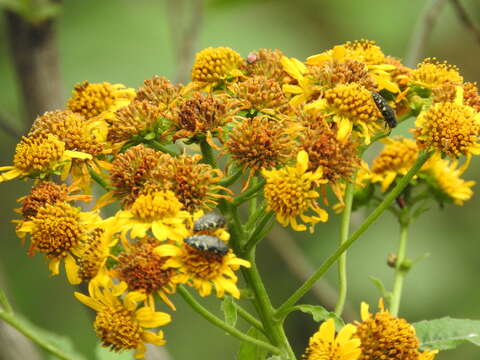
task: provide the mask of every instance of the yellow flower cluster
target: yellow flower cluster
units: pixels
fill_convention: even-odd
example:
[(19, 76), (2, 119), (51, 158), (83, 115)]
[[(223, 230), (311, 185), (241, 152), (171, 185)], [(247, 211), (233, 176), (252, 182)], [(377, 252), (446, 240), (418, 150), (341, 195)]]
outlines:
[[(30, 241), (28, 254), (43, 253), (48, 260), (51, 273), (57, 275), (63, 262), (70, 284), (88, 283), (89, 295), (75, 294), (79, 300), (96, 310), (95, 330), (104, 344), (115, 351), (136, 349), (138, 358), (144, 355), (145, 343), (164, 344), (163, 333), (144, 330), (161, 326), (171, 321), (168, 314), (155, 311), (155, 293), (171, 309), (176, 309), (171, 298), (180, 284), (192, 287), (202, 296), (228, 294), (239, 299), (237, 270), (252, 266), (249, 262), (236, 256), (246, 256), (255, 244), (241, 244), (236, 237), (248, 236), (245, 230), (232, 232), (233, 244), (229, 245), (229, 224), (217, 212), (237, 207), (256, 196), (265, 201), (248, 223), (267, 221), (272, 213), (280, 224), (296, 231), (313, 230), (318, 223), (328, 221), (329, 191), (343, 204), (345, 187), (350, 184), (374, 186), (377, 182), (385, 192), (407, 173), (422, 151), (437, 151), (412, 181), (412, 186), (421, 183), (427, 186), (427, 193), (439, 200), (461, 204), (472, 196), (473, 182), (460, 179), (473, 155), (479, 154), (480, 100), (475, 84), (465, 83), (457, 68), (428, 59), (413, 70), (387, 55), (372, 41), (360, 40), (339, 45), (301, 61), (284, 55), (280, 50), (261, 49), (250, 53), (246, 58), (228, 47), (208, 48), (198, 53), (191, 72), (191, 82), (182, 87), (158, 75), (148, 79), (136, 90), (120, 84), (82, 82), (76, 86), (64, 109), (47, 112), (36, 119), (28, 133), (17, 145), (11, 166), (0, 167), (0, 183), (17, 177), (31, 179), (35, 182), (30, 194), (22, 198), (21, 219), (16, 222), (19, 238)], [(306, 358), (354, 360), (360, 356), (361, 328), (347, 327), (335, 338), (331, 322), (326, 322), (311, 340)], [(416, 114), (414, 139), (398, 138), (385, 140), (386, 147), (369, 168), (360, 158), (363, 151), (378, 138), (387, 137), (396, 125)], [(90, 199), (91, 186), (98, 184), (105, 190), (91, 211), (82, 211), (73, 201)], [(114, 202), (122, 206), (112, 217), (102, 219), (99, 208)], [(71, 186), (57, 184), (68, 178), (74, 182)], [(234, 216), (225, 216), (232, 224), (240, 226)], [(468, 159), (460, 167), (457, 158), (465, 155)], [(240, 179), (244, 184), (227, 188)], [(251, 231), (252, 243), (259, 232)]]

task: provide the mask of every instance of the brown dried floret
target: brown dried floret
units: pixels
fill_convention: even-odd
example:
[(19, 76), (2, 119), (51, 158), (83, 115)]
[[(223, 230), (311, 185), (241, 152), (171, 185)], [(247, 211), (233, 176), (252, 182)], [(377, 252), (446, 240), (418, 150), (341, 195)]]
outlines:
[(269, 109), (281, 111), (287, 106), (288, 100), (283, 92), (279, 83), (272, 79), (270, 79), (264, 76), (254, 76), (238, 84), (236, 95), (241, 99), (246, 101), (248, 108), (253, 108), (259, 110)]
[(273, 50), (269, 49), (258, 49), (260, 50), (251, 52), (247, 58), (246, 71), (248, 76), (264, 76), (270, 79), (272, 79), (281, 84), (283, 83), (285, 78), (289, 75), (285, 72), (281, 63), (281, 59), (284, 55), (281, 51), (277, 49)]
[(38, 183), (31, 189), (30, 194), (21, 199), (22, 205), (21, 212), (25, 220), (35, 216), (40, 208), (44, 207), (47, 204), (54, 204), (57, 202), (62, 202), (67, 200), (68, 194), (68, 189), (66, 184), (57, 184), (47, 181), (43, 181)]
[(153, 78), (145, 80), (143, 85), (138, 89), (137, 94), (135, 100), (140, 101), (147, 101), (163, 109), (167, 109), (171, 107), (179, 95), (180, 90), (180, 86), (172, 84), (169, 80), (164, 77), (158, 76), (154, 76)]

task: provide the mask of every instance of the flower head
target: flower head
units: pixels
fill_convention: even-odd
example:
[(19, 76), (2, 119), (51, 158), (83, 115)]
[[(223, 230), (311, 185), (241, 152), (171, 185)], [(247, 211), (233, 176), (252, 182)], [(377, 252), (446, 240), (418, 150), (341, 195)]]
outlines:
[(175, 269), (166, 267), (165, 264), (169, 257), (163, 257), (157, 254), (154, 250), (158, 245), (158, 240), (150, 237), (146, 237), (125, 248), (125, 252), (121, 253), (118, 257), (118, 263), (115, 268), (115, 275), (121, 280), (127, 283), (129, 290), (143, 292), (150, 298), (149, 303), (154, 304), (153, 295), (156, 292), (164, 302), (175, 311), (175, 307), (166, 295), (175, 292), (177, 283), (173, 280), (176, 273)]
[[(296, 219), (298, 215), (304, 222), (310, 224), (310, 230), (313, 231), (314, 224), (328, 219), (328, 215), (326, 211), (318, 207), (316, 200), (320, 195), (317, 191), (313, 190), (315, 186), (328, 182), (322, 178), (323, 172), (321, 167), (317, 168), (314, 172), (307, 171), (309, 164), (308, 154), (302, 150), (297, 154), (297, 163), (295, 167), (287, 166), (279, 169), (269, 170), (263, 169), (262, 174), (266, 181), (264, 189), (264, 194), (268, 205), (268, 209), (274, 211), (276, 215), (276, 219), (284, 226), (291, 225), (294, 230), (299, 231), (305, 231), (307, 227), (303, 224), (298, 224)], [(304, 214), (309, 210), (313, 210), (317, 216), (308, 216)]]
[(288, 101), (279, 84), (275, 80), (262, 76), (255, 76), (249, 78), (243, 82), (239, 83), (235, 91), (237, 97), (247, 102), (246, 103), (246, 107), (257, 110), (264, 113), (274, 114), (276, 111), (281, 112), (286, 109)]
[(248, 76), (264, 76), (268, 78), (276, 81), (277, 83), (282, 84), (288, 75), (283, 69), (281, 62), (282, 57), (284, 56), (282, 52), (277, 49), (273, 50), (269, 49), (259, 49), (258, 51), (254, 51), (250, 53), (246, 63), (246, 72)]
[(219, 81), (227, 79), (231, 77), (238, 77), (243, 75), (240, 70), (243, 65), (243, 60), (237, 52), (228, 47), (209, 47), (197, 53), (194, 65), (192, 69), (192, 80), (200, 82), (215, 83)]
[(359, 357), (361, 352), (360, 345), (360, 340), (352, 337), (356, 330), (355, 326), (351, 324), (345, 325), (339, 332), (337, 336), (335, 336), (335, 326), (333, 318), (322, 323), (318, 331), (310, 338), (308, 347), (303, 357), (306, 360), (357, 360)]
[(388, 139), (384, 141), (386, 145), (380, 154), (373, 161), (371, 172), (371, 181), (375, 183), (380, 182), (382, 191), (385, 192), (396, 178), (396, 177), (405, 175), (410, 169), (418, 157), (418, 152), (419, 150), (414, 140), (403, 138), (397, 139)]
[(354, 336), (360, 339), (362, 352), (359, 360), (381, 359), (388, 360), (419, 360), (428, 358), (432, 360), (437, 351), (425, 351), (422, 353), (418, 350), (420, 343), (416, 336), (414, 327), (405, 320), (394, 316), (384, 310), (382, 301), (380, 301), (380, 311), (373, 315), (369, 311), (368, 304), (362, 302), (361, 309), (361, 314), (362, 322), (357, 324), (357, 329)]
[(66, 178), (73, 159), (90, 159), (91, 155), (76, 151), (65, 150), (65, 142), (59, 140), (55, 135), (38, 133), (25, 137), (17, 144), (13, 161), (14, 166), (8, 166), (0, 167), (0, 171), (5, 171), (0, 177), (0, 182), (10, 180), (17, 177), (37, 177), (42, 179), (52, 174), (62, 174), (62, 178)]
[(238, 279), (234, 271), (238, 270), (241, 266), (250, 267), (250, 262), (236, 257), (231, 248), (224, 254), (203, 250), (190, 246), (184, 243), (177, 245), (172, 245), (168, 244), (157, 247), (156, 251), (159, 256), (168, 256), (171, 257), (164, 266), (178, 269), (179, 274), (177, 276), (176, 281), (180, 283), (186, 283), (198, 290), (200, 296), (210, 296), (213, 286), (218, 297), (223, 297), (225, 292), (236, 298), (240, 298), (240, 292), (236, 285)]
[(31, 242), (29, 249), (29, 255), (33, 255), (37, 252), (44, 253), (47, 258), (50, 259), (49, 266), (52, 275), (59, 275), (59, 267), (62, 260), (65, 260), (65, 266), (68, 279), (72, 283), (79, 283), (76, 265), (73, 255), (79, 256), (84, 242), (92, 229), (100, 222), (100, 218), (96, 212), (83, 212), (67, 203), (63, 202), (57, 202), (53, 204), (48, 204), (38, 209), (36, 215), (29, 220), (21, 223), (17, 230), (19, 237), (23, 239), (29, 233)]
[(112, 112), (128, 104), (135, 96), (135, 90), (128, 88), (121, 84), (111, 84), (107, 82), (101, 83), (90, 83), (85, 81), (74, 86), (73, 95), (68, 102), (68, 109), (74, 112), (82, 114), (85, 118), (89, 119), (97, 116), (106, 111)]
[(152, 104), (157, 106), (161, 110), (166, 110), (171, 108), (176, 102), (180, 94), (181, 87), (173, 84), (167, 79), (159, 76), (155, 76), (152, 78), (144, 81), (144, 84), (138, 89), (135, 101), (147, 101)]
[(97, 312), (94, 326), (97, 336), (101, 339), (103, 346), (107, 347), (116, 352), (127, 350), (136, 350), (135, 358), (144, 358), (146, 350), (145, 344), (148, 343), (160, 346), (165, 345), (163, 330), (156, 333), (145, 330), (147, 329), (154, 328), (168, 324), (171, 320), (170, 315), (160, 312), (156, 312), (150, 307), (145, 306), (137, 309), (137, 303), (146, 299), (146, 295), (138, 292), (131, 292), (126, 294), (122, 300), (120, 296), (126, 289), (126, 283), (120, 283), (119, 285), (102, 288), (96, 286), (90, 290), (90, 297), (75, 291), (75, 297), (84, 304)]
[(120, 210), (115, 216), (118, 221), (117, 226), (118, 230), (125, 234), (129, 231), (132, 238), (144, 238), (147, 234), (150, 229), (159, 242), (168, 239), (180, 242), (188, 235), (185, 222), (189, 217), (189, 213), (183, 210), (183, 206), (172, 191), (168, 190), (162, 190), (154, 186), (146, 186), (144, 188), (128, 210)]
[(472, 107), (456, 102), (454, 103), (439, 103), (432, 106), (417, 117), (416, 124), (415, 134), (418, 146), (423, 149), (436, 150), (450, 157), (456, 158), (462, 155), (480, 154), (480, 144), (477, 143), (480, 129), (480, 114), (475, 111)]
[(463, 82), (463, 78), (460, 74), (457, 67), (449, 64), (445, 62), (441, 63), (434, 58), (427, 58), (422, 63), (418, 64), (417, 68), (411, 71), (410, 75), (410, 79), (413, 83), (432, 89), (436, 87), (447, 83), (460, 84)]

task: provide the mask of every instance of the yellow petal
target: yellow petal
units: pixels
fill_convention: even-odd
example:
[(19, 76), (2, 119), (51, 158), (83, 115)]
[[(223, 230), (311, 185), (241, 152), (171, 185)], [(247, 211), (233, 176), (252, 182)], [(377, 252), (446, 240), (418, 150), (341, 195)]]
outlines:
[(164, 325), (171, 322), (171, 317), (169, 314), (161, 312), (154, 312), (151, 308), (143, 307), (136, 311), (135, 316), (140, 325), (141, 326), (147, 328), (153, 328)]
[(80, 284), (82, 281), (79, 275), (79, 267), (76, 262), (74, 258), (70, 255), (66, 255), (68, 256), (65, 259), (65, 267), (67, 278), (70, 284), (75, 285)]
[(331, 318), (326, 321), (323, 322), (320, 327), (319, 332), (320, 338), (324, 341), (329, 343), (333, 343), (335, 335), (335, 328), (334, 319)]

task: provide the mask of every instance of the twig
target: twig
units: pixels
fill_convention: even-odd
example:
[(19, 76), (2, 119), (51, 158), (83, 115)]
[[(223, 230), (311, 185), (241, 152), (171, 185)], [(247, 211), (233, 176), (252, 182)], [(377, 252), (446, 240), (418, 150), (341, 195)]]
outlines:
[(452, 4), (456, 11), (458, 17), (462, 24), (470, 31), (471, 31), (476, 39), (476, 40), (480, 45), (480, 28), (476, 26), (476, 25), (471, 18), (465, 8), (461, 3), (459, 0), (450, 0), (451, 5)]
[(62, 107), (61, 101), (62, 97), (58, 54), (55, 27), (55, 19), (50, 18), (34, 24), (30, 23), (20, 15), (10, 10), (4, 10), (9, 43), (17, 77), (20, 84), (25, 112), (25, 124), (29, 127), (35, 118), (47, 111)]
[(416, 65), (420, 59), (423, 51), (427, 43), (439, 14), (443, 6), (446, 4), (447, 0), (430, 0), (425, 6), (423, 11), (418, 19), (411, 37), (405, 59), (405, 64), (412, 67)]
[[(315, 270), (305, 257), (302, 251), (286, 230), (280, 227), (275, 227), (267, 238), (270, 242), (271, 246), (276, 250), (291, 272), (294, 275), (302, 282), (306, 281)], [(319, 303), (329, 310), (334, 310), (338, 296), (337, 292), (325, 279), (321, 279), (312, 286), (312, 293), (317, 299)], [(343, 313), (343, 317), (347, 322), (351, 322), (357, 318), (356, 314), (352, 307), (347, 303)]]
[(0, 113), (0, 130), (4, 132), (6, 134), (16, 139), (18, 139), (22, 136), (22, 132), (11, 125), (9, 121), (7, 120), (7, 116), (3, 114)]
[(203, 10), (204, 0), (191, 0), (191, 10), (189, 16), (187, 27), (184, 29), (181, 28), (181, 21), (178, 20), (182, 18), (185, 0), (169, 0), (168, 3), (170, 29), (172, 45), (174, 49), (178, 66), (177, 67), (176, 82), (186, 82), (189, 78), (189, 71), (194, 51), (195, 51), (195, 43), (198, 37), (203, 20)]

